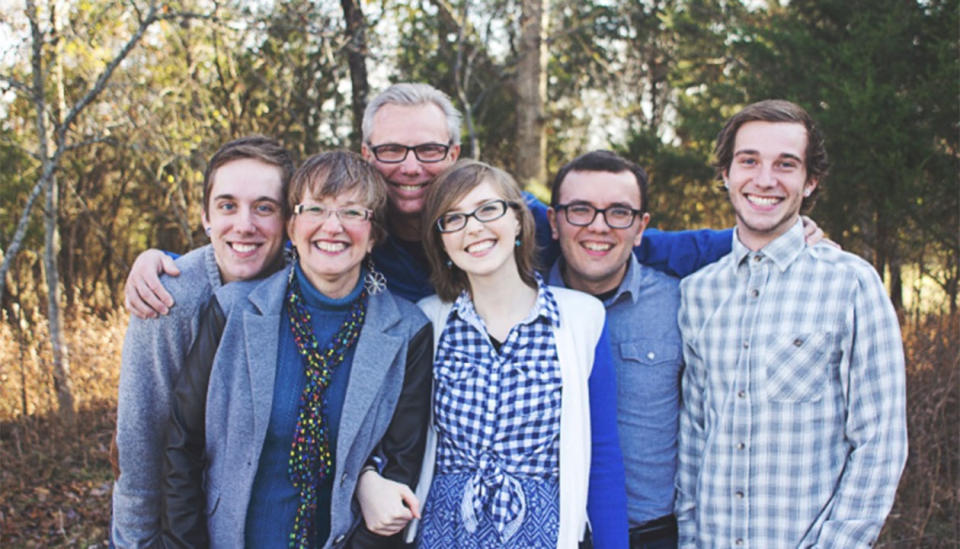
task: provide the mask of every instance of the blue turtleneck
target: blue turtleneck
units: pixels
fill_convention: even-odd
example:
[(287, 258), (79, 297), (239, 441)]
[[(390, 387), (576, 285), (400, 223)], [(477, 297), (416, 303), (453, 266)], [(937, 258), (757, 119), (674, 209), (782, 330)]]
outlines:
[[(303, 359), (299, 353), (292, 334), (289, 314), (285, 305), (281, 316), (278, 353), (270, 419), (259, 461), (246, 518), (245, 543), (247, 547), (264, 548), (287, 548), (299, 500), (299, 491), (289, 482), (288, 467), (293, 436), (298, 417), (300, 398), (306, 382)], [(337, 299), (329, 298), (316, 289), (309, 281), (299, 265), (295, 264), (294, 268), (317, 341), (322, 347), (332, 338), (347, 317), (352, 304), (362, 290), (363, 273), (354, 289), (347, 296)], [(339, 423), (355, 349), (355, 346), (345, 353), (343, 363), (334, 370), (330, 384), (324, 392), (324, 419), (328, 427), (330, 452), (335, 457)], [(335, 470), (331, 472), (318, 489), (318, 507), (316, 520), (317, 546), (322, 546), (329, 534), (332, 479), (336, 477)]]

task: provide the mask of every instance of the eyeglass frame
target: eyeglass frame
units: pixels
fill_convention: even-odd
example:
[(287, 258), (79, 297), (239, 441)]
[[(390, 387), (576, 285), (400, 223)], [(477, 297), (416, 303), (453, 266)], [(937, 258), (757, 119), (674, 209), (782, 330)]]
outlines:
[[(520, 206), (515, 202), (502, 199), (494, 199), (481, 204), (471, 212), (450, 212), (442, 214), (435, 222), (434, 224), (438, 232), (442, 234), (448, 234), (457, 232), (464, 229), (468, 223), (470, 216), (483, 224), (494, 221), (503, 217), (510, 208), (516, 209)], [(487, 219), (482, 219), (476, 215), (480, 210), (492, 204), (500, 204), (503, 210), (495, 217)], [(454, 229), (443, 229), (443, 218), (449, 215), (462, 215), (464, 220), (462, 225)]]
[[(584, 227), (591, 225), (595, 220), (597, 215), (600, 214), (608, 228), (613, 229), (626, 229), (632, 227), (636, 220), (637, 216), (643, 213), (643, 209), (637, 209), (622, 205), (614, 205), (603, 208), (598, 208), (589, 203), (583, 202), (575, 202), (564, 204), (558, 204), (553, 207), (558, 211), (563, 211), (567, 222), (575, 226)], [(629, 224), (622, 226), (616, 226), (610, 223), (605, 213), (612, 209), (621, 209), (628, 210), (632, 213)], [(568, 209), (570, 206), (584, 206), (595, 211), (588, 222), (584, 223), (575, 222), (570, 219)]]
[[(454, 145), (452, 140), (445, 144), (434, 142), (423, 143), (412, 146), (408, 146), (396, 143), (383, 143), (375, 146), (368, 142), (367, 146), (377, 161), (386, 164), (400, 164), (406, 160), (410, 151), (413, 151), (418, 162), (430, 164), (441, 162), (449, 157), (450, 148)], [(417, 147), (432, 146), (443, 147), (444, 153), (441, 158), (434, 160), (428, 160), (422, 159), (417, 151)], [(389, 146), (396, 147), (403, 147), (405, 150), (402, 158), (395, 160), (384, 160), (379, 157), (378, 149)]]
[[(365, 221), (373, 221), (373, 211), (367, 208), (361, 207), (328, 208), (320, 205), (310, 205), (303, 203), (299, 203), (293, 209), (293, 215), (303, 215), (305, 210), (315, 219), (321, 222), (325, 222), (329, 219), (331, 215), (336, 215), (337, 219), (342, 225), (359, 224)], [(363, 212), (364, 215), (362, 219), (344, 219), (340, 213), (345, 210), (357, 210)], [(324, 216), (320, 212), (327, 212)]]

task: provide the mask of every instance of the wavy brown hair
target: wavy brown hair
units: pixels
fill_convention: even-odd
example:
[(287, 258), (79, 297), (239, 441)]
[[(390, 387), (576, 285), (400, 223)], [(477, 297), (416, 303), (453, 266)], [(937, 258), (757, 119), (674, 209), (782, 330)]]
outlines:
[(530, 287), (536, 288), (534, 273), (536, 269), (536, 258), (535, 221), (514, 178), (504, 171), (476, 160), (462, 160), (455, 164), (437, 178), (430, 186), (426, 196), (422, 216), (423, 243), (431, 271), (431, 281), (439, 297), (444, 301), (454, 301), (463, 290), (470, 290), (469, 281), (465, 272), (454, 264), (448, 266), (448, 259), (436, 221), (444, 214), (453, 209), (454, 205), (475, 188), (483, 183), (490, 183), (498, 195), (510, 205), (520, 223), (520, 246), (514, 248), (514, 255), (521, 279)]
[(807, 140), (804, 162), (807, 173), (807, 180), (816, 179), (818, 183), (809, 196), (803, 198), (800, 211), (807, 212), (813, 207), (829, 170), (829, 162), (825, 146), (824, 136), (808, 112), (797, 104), (784, 100), (774, 99), (757, 102), (745, 107), (726, 122), (717, 137), (714, 153), (714, 167), (717, 180), (722, 181), (724, 173), (728, 171), (733, 160), (736, 135), (743, 124), (754, 121), (771, 122), (796, 123), (802, 124), (806, 130)]

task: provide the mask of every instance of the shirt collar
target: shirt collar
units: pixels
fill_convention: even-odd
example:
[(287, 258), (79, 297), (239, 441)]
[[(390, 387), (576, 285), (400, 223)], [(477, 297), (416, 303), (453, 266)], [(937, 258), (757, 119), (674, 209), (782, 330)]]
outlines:
[[(538, 289), (538, 294), (534, 306), (527, 317), (520, 324), (529, 324), (541, 317), (552, 326), (558, 329), (560, 320), (558, 307), (555, 297), (538, 272), (534, 274)], [(482, 320), (476, 310), (473, 302), (468, 291), (464, 289), (454, 302), (450, 314), (455, 314), (465, 321), (477, 323), (482, 326)]]
[[(639, 291), (646, 274), (645, 268), (640, 264), (635, 255), (631, 253), (627, 262), (627, 269), (623, 279), (612, 297), (604, 301), (604, 305), (607, 306), (616, 303), (624, 297), (622, 296), (628, 296), (635, 305), (639, 296)], [(563, 269), (565, 265), (565, 259), (561, 256), (554, 263), (549, 273), (549, 284), (566, 288), (568, 288), (563, 278)]]
[[(771, 259), (781, 272), (784, 272), (806, 247), (803, 225), (799, 218), (794, 225), (783, 234), (754, 254)], [(739, 241), (736, 230), (734, 232), (732, 250), (737, 265), (741, 264), (745, 258), (753, 252)]]

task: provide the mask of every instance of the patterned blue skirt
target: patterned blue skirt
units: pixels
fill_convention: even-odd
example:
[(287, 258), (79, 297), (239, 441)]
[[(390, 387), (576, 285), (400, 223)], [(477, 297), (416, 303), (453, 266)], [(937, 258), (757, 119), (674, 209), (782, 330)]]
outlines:
[(477, 513), (478, 525), (476, 531), (471, 533), (464, 526), (460, 510), (464, 487), (471, 477), (470, 473), (440, 474), (433, 479), (424, 510), (417, 546), (426, 549), (443, 549), (448, 548), (481, 549), (499, 548), (508, 549), (540, 549), (556, 547), (559, 528), (559, 483), (557, 477), (548, 479), (518, 476), (526, 501), (526, 514), (517, 532), (507, 540), (501, 541), (499, 534), (486, 512), (482, 511)]

